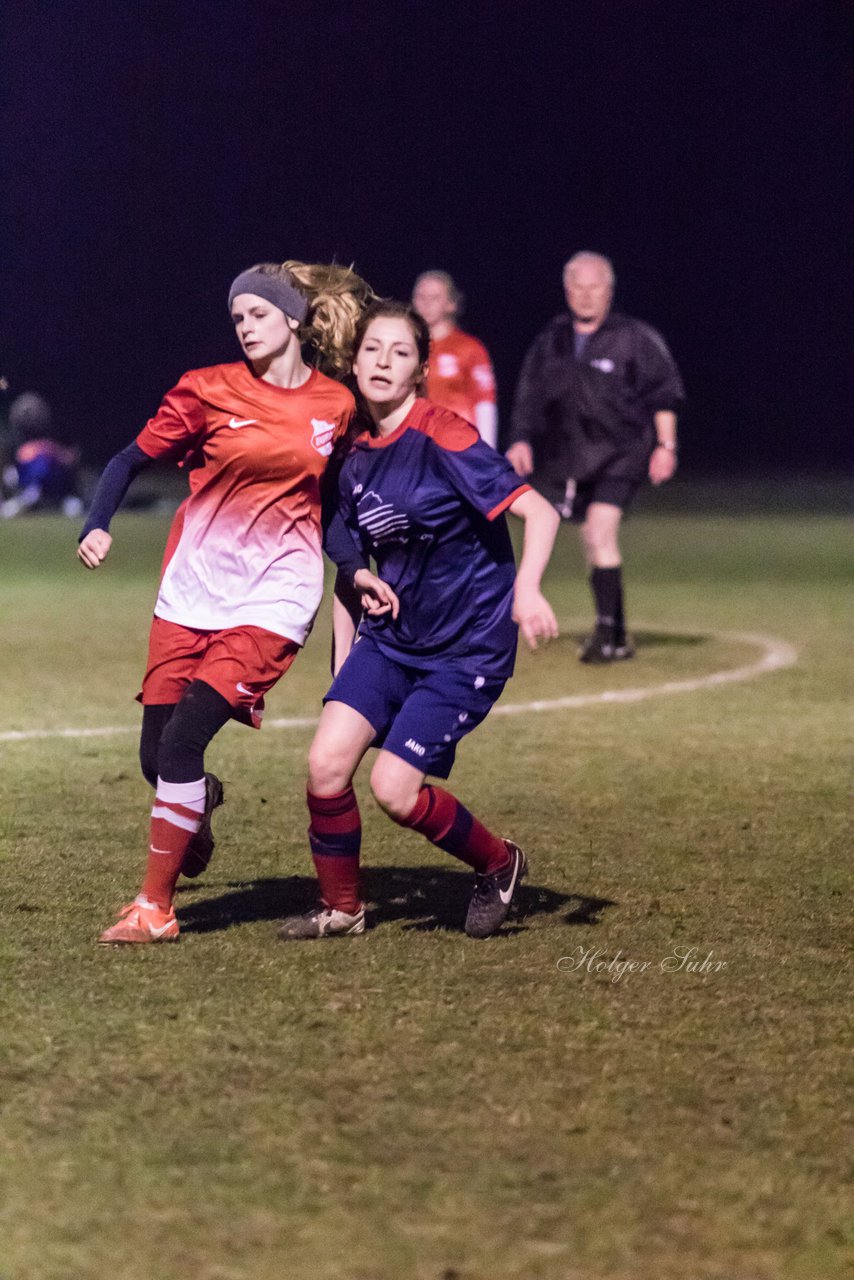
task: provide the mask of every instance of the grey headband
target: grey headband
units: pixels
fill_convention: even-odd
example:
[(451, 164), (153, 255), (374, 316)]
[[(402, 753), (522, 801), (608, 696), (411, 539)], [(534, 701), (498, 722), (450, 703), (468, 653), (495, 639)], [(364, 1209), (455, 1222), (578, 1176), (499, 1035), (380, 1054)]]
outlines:
[(228, 303), (230, 310), (235, 297), (244, 294), (252, 294), (263, 298), (281, 310), (288, 316), (300, 322), (304, 321), (309, 308), (309, 302), (303, 294), (283, 279), (256, 270), (250, 269), (239, 274), (233, 282), (229, 290)]

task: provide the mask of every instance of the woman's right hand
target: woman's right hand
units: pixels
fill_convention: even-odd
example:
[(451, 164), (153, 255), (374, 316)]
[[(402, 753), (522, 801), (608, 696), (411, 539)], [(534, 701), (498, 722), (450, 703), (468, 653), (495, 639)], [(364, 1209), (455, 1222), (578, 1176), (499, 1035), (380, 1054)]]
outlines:
[(78, 543), (77, 556), (88, 569), (97, 569), (109, 552), (113, 540), (109, 533), (101, 529), (93, 529)]
[(397, 618), (399, 611), (399, 600), (395, 593), (388, 584), (367, 569), (359, 569), (354, 576), (354, 586), (360, 591), (362, 608), (371, 616), (379, 616), (390, 611), (393, 619)]

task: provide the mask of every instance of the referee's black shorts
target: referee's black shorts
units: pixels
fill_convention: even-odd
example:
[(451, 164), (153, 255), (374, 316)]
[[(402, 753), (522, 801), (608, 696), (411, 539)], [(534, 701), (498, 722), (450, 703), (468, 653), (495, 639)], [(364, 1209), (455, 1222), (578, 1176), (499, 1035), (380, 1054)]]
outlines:
[(616, 506), (623, 512), (627, 510), (642, 482), (642, 478), (630, 479), (600, 475), (576, 484), (572, 493), (569, 487), (564, 502), (554, 504), (562, 518), (581, 523), (585, 519), (590, 503), (603, 503)]

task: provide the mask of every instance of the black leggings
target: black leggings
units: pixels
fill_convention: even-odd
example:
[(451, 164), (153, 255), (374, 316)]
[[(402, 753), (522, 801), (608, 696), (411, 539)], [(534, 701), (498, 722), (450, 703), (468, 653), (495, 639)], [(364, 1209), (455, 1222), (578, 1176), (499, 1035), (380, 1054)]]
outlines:
[(176, 783), (193, 782), (204, 775), (204, 752), (215, 735), (232, 716), (233, 708), (223, 696), (202, 680), (193, 680), (177, 704), (157, 704), (144, 707), (139, 751), (141, 768), (146, 780), (155, 788), (158, 776), (167, 781)]

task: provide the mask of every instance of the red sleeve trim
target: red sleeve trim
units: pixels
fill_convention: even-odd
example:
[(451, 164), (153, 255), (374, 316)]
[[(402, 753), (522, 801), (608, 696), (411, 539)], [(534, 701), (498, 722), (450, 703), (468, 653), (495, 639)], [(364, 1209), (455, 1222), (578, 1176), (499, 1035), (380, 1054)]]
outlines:
[(533, 488), (528, 484), (523, 484), (516, 489), (506, 498), (489, 512), (486, 517), (489, 521), (493, 521), (499, 515), (503, 513), (519, 497)]

